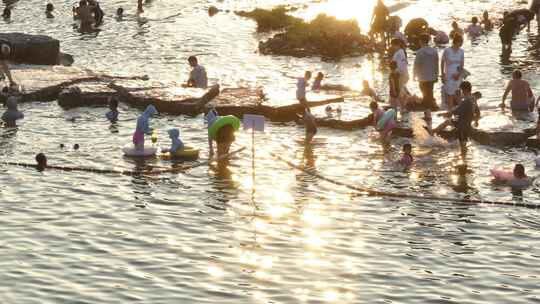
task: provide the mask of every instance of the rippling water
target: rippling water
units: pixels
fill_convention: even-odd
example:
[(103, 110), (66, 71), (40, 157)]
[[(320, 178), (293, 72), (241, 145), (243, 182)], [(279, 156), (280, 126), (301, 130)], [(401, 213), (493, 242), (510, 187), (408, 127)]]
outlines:
[[(519, 196), (491, 183), (488, 168), (522, 162), (533, 176), (533, 153), (522, 148), (501, 149), (472, 143), (467, 161), (472, 171), (464, 180), (454, 174), (453, 165), (460, 160), (456, 146), (422, 145), (420, 138), (413, 141), (417, 163), (409, 173), (393, 172), (389, 163), (398, 156), (405, 139), (392, 139), (392, 147), (385, 151), (368, 130), (346, 132), (321, 128), (318, 136), (324, 139), (309, 150), (295, 140), (303, 137), (303, 128), (292, 124), (269, 124), (265, 134), (257, 134), (255, 180), (253, 185), (250, 149), (243, 151), (225, 171), (212, 166), (201, 166), (185, 173), (152, 177), (131, 177), (74, 172), (47, 171), (40, 173), (29, 169), (0, 165), (0, 288), (2, 303), (396, 303), (531, 303), (539, 301), (540, 271), (535, 267), (540, 261), (538, 211), (514, 207), (456, 204), (446, 202), (369, 197), (293, 169), (269, 155), (274, 151), (310, 172), (355, 185), (395, 192), (458, 197), (465, 193), (473, 197), (499, 201), (537, 203), (540, 198), (536, 185)], [(142, 18), (134, 15), (135, 1), (112, 0), (101, 3), (108, 16), (100, 34), (81, 35), (72, 28), (71, 2), (56, 1), (56, 19), (45, 21), (42, 7), (29, 2), (17, 4), (10, 23), (2, 24), (3, 30), (48, 34), (60, 39), (64, 51), (75, 55), (76, 65), (98, 70), (147, 75), (157, 79), (184, 81), (188, 70), (185, 58), (195, 52), (208, 70), (211, 80), (226, 86), (264, 86), (276, 104), (294, 98), (294, 80), (285, 76), (299, 76), (306, 68), (327, 73), (330, 82), (358, 87), (364, 78), (374, 82), (381, 95), (387, 91), (378, 56), (350, 58), (337, 62), (321, 62), (319, 58), (294, 58), (256, 54), (258, 40), (267, 36), (255, 33), (255, 23), (223, 11), (211, 19), (205, 11), (211, 4), (228, 11), (283, 3), (276, 0), (207, 2), (162, 0), (147, 4)], [(18, 129), (0, 129), (0, 153), (2, 160), (31, 162), (36, 151), (45, 151), (51, 164), (132, 170), (140, 166), (171, 167), (170, 161), (150, 160), (142, 164), (121, 156), (120, 146), (130, 141), (138, 111), (121, 105), (121, 121), (113, 128), (104, 119), (105, 108), (82, 108), (65, 112), (55, 102), (21, 104), (26, 116)], [(492, 33), (464, 46), (473, 85), (485, 95), (480, 105), (486, 110), (481, 126), (488, 129), (511, 128), (515, 120), (494, 110), (511, 71), (519, 66), (535, 91), (540, 87), (535, 75), (539, 67), (535, 23), (531, 32), (522, 34), (514, 44), (514, 53), (509, 61), (501, 61), (498, 34)], [(424, 1), (415, 2), (398, 13), (406, 20), (419, 15), (446, 31), (452, 18), (464, 21), (488, 8), (498, 12), (509, 3), (489, 1)], [(202, 117), (192, 118), (161, 115), (151, 122), (159, 131), (159, 145), (168, 145), (166, 129), (179, 126), (185, 143), (206, 148)], [(342, 18), (356, 17), (364, 29), (373, 1), (333, 1), (308, 4), (308, 8), (296, 13), (307, 18), (323, 10)], [(343, 116), (352, 118), (367, 112), (365, 99), (346, 101)], [(120, 23), (111, 16), (119, 5), (132, 14)], [(240, 131), (235, 147), (250, 146), (251, 136)], [(70, 147), (77, 142), (82, 147), (76, 152)], [(520, 121), (519, 127), (532, 126)]]

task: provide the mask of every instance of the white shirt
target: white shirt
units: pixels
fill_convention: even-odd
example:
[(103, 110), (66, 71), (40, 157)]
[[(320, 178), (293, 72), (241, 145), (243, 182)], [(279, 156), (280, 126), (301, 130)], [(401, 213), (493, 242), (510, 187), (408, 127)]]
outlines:
[(396, 62), (397, 64), (397, 69), (400, 74), (404, 75), (408, 75), (408, 64), (407, 59), (405, 53), (403, 49), (400, 49), (394, 53), (392, 60)]
[(204, 67), (200, 65), (197, 65), (191, 70), (189, 80), (193, 81), (195, 85), (194, 86), (198, 88), (207, 88), (208, 84), (207, 75)]
[(302, 78), (298, 78), (297, 84), (296, 97), (298, 100), (305, 98), (306, 92), (306, 87), (309, 85), (305, 78), (301, 77)]

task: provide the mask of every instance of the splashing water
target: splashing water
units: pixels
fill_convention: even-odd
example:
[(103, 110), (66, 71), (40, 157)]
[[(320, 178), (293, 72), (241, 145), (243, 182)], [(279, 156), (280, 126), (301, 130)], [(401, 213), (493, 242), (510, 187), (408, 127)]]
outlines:
[(454, 142), (450, 142), (438, 136), (431, 136), (426, 128), (431, 128), (431, 126), (427, 126), (424, 120), (417, 115), (411, 115), (411, 124), (415, 138), (415, 141), (417, 145), (425, 147), (448, 147), (454, 145)]

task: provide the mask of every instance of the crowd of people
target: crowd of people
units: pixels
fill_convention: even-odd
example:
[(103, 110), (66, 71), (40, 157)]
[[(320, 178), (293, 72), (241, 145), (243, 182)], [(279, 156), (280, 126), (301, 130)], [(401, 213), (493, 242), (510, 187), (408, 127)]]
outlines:
[[(373, 124), (381, 134), (382, 138), (386, 139), (396, 125), (398, 115), (409, 111), (412, 104), (420, 102), (424, 111), (424, 118), (429, 124), (428, 130), (432, 136), (450, 126), (455, 128), (463, 156), (466, 152), (467, 142), (471, 135), (473, 122), (477, 127), (480, 116), (478, 101), (482, 94), (473, 91), (471, 82), (465, 80), (469, 74), (465, 67), (465, 53), (462, 47), (465, 34), (474, 39), (496, 27), (486, 10), (480, 18), (472, 17), (469, 23), (463, 30), (455, 20), (448, 35), (443, 31), (432, 28), (423, 18), (412, 19), (401, 33), (402, 23), (400, 17), (390, 16), (388, 8), (379, 0), (374, 10), (370, 34), (373, 40), (387, 45), (389, 72), (388, 76), (389, 92), (388, 105), (384, 112), (381, 105), (384, 101), (365, 80), (363, 84), (363, 92), (374, 99), (369, 106), (372, 113)], [(540, 0), (534, 0), (530, 9), (522, 9), (504, 13), (499, 29), (503, 52), (511, 52), (512, 38), (525, 27), (529, 27), (532, 19), (540, 14)], [(523, 80), (521, 72), (516, 69), (504, 92), (500, 106), (505, 110), (507, 96), (511, 94), (510, 108), (514, 111), (534, 111), (535, 105), (534, 95), (527, 81)], [(306, 94), (312, 75), (311, 71), (306, 71), (304, 75), (296, 80), (296, 98), (301, 106), (306, 133), (305, 143), (310, 144), (317, 132), (317, 123), (306, 98)], [(104, 13), (97, 0), (81, 0), (78, 7), (73, 7), (73, 17), (81, 21), (81, 30), (90, 30), (100, 25), (103, 21)], [(136, 149), (144, 149), (144, 135), (152, 131), (149, 125), (150, 117), (158, 111), (150, 105), (137, 121), (136, 129), (133, 135), (133, 144)], [(208, 88), (208, 80), (206, 71), (195, 56), (189, 56), (188, 62), (192, 69), (185, 87)], [(213, 140), (218, 142), (218, 155), (228, 152), (230, 145), (234, 139), (234, 128), (230, 123), (214, 135), (209, 137), (210, 154), (213, 154)], [(8, 43), (3, 43), (0, 48), (0, 70), (8, 79), (11, 87), (16, 86), (7, 64), (12, 51)], [(1, 118), (10, 126), (15, 125), (15, 121), (24, 117), (17, 109), (16, 99), (8, 99), (8, 109)], [(447, 119), (436, 128), (431, 129), (432, 111), (438, 110), (442, 107), (449, 110), (443, 114)], [(183, 147), (183, 143), (179, 137), (179, 130), (172, 129), (168, 132), (172, 141), (171, 148), (166, 151), (175, 151)], [(412, 147), (407, 143), (403, 147), (404, 155), (400, 161), (405, 167), (413, 164)], [(118, 120), (118, 101), (113, 99), (110, 103), (110, 111), (106, 116), (113, 123)], [(434, 96), (434, 86), (440, 78), (442, 84), (441, 105), (438, 105)], [(311, 90), (323, 89), (324, 74), (320, 71), (315, 78)], [(408, 89), (408, 85), (411, 79), (417, 83), (422, 96), (418, 97), (412, 95)], [(411, 78), (407, 50), (408, 46), (416, 51)], [(213, 110), (205, 115), (209, 128), (220, 116)], [(46, 7), (46, 18), (53, 18), (54, 6), (49, 3)], [(451, 44), (443, 50), (441, 56), (436, 48), (430, 45), (432, 40), (437, 45)], [(119, 18), (123, 15), (123, 9), (119, 8), (116, 13)], [(138, 0), (138, 9), (142, 11), (142, 0)], [(10, 15), (9, 11), (4, 11), (4, 15)]]

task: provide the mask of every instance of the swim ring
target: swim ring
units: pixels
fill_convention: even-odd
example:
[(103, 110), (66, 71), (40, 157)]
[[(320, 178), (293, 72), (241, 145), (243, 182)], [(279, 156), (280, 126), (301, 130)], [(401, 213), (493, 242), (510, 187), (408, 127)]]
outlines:
[(161, 157), (165, 159), (177, 158), (190, 159), (197, 159), (199, 156), (199, 149), (187, 146), (186, 146), (182, 149), (180, 149), (173, 153), (172, 154), (168, 152), (161, 154)]
[(225, 116), (221, 116), (216, 119), (208, 129), (208, 133), (210, 137), (210, 138), (214, 139), (216, 137), (217, 133), (222, 127), (226, 125), (231, 125), (237, 131), (240, 127), (240, 120), (236, 117), (232, 115), (229, 115)]
[(386, 126), (388, 122), (394, 120), (396, 116), (396, 112), (394, 108), (387, 110), (379, 120), (377, 123), (376, 129), (380, 131), (384, 129), (385, 129)]
[(145, 146), (143, 150), (137, 150), (133, 144), (131, 143), (125, 145), (122, 149), (124, 155), (132, 157), (148, 157), (153, 156), (157, 153), (157, 148), (155, 147), (146, 147)]

